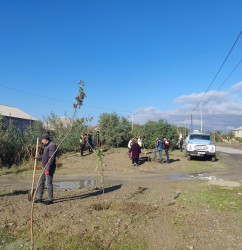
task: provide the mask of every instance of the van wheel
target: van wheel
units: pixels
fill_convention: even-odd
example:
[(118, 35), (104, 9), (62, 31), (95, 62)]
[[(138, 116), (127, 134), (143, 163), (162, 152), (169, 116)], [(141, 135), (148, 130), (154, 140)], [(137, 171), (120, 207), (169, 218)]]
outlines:
[(216, 160), (216, 156), (212, 156), (211, 159), (212, 162), (215, 162)]
[(190, 161), (191, 160), (191, 156), (189, 155), (187, 155), (187, 160)]

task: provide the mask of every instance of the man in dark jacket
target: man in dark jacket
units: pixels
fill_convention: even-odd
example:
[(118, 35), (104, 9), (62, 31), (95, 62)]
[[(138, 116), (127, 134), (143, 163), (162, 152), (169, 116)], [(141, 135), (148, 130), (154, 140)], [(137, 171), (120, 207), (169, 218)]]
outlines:
[(93, 146), (92, 133), (91, 131), (88, 135), (88, 146), (90, 154), (92, 151), (93, 153), (94, 144)]
[(56, 166), (56, 146), (50, 139), (49, 135), (47, 134), (43, 134), (40, 139), (44, 145), (44, 151), (42, 156), (37, 157), (37, 161), (38, 160), (42, 162), (42, 167), (44, 172), (41, 177), (40, 182), (37, 193), (37, 198), (35, 199), (35, 203), (41, 203), (44, 189), (45, 182), (46, 180), (47, 185), (48, 197), (47, 201), (44, 204), (49, 205), (53, 203), (53, 176), (55, 172)]
[(181, 138), (179, 142), (180, 150), (182, 153), (183, 145), (183, 138)]

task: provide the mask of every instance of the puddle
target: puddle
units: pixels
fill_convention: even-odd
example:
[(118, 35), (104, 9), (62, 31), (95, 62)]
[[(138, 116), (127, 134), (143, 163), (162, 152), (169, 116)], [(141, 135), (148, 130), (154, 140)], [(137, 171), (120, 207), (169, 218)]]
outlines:
[(189, 180), (189, 178), (190, 180), (189, 175), (181, 173), (174, 173), (176, 174), (171, 174), (170, 177), (171, 180)]
[(155, 176), (151, 177), (157, 180), (190, 180), (189, 175), (184, 173), (173, 173), (175, 174), (170, 174), (158, 175), (154, 177)]
[[(91, 188), (96, 187), (101, 185), (101, 181), (99, 180), (79, 180), (77, 181), (71, 181), (55, 182), (53, 185), (53, 186), (55, 190), (64, 189), (74, 189)], [(110, 185), (114, 185), (119, 184), (115, 181), (104, 181), (104, 184), (105, 186)]]
[(192, 179), (205, 180), (209, 181), (214, 180), (221, 180), (221, 178), (214, 176), (210, 176), (209, 173), (203, 172), (201, 173), (190, 173), (190, 176), (188, 176)]
[(210, 176), (209, 173), (205, 173), (205, 172), (203, 173), (192, 173), (188, 174), (184, 173), (177, 173), (166, 175), (161, 175), (157, 178), (160, 180), (192, 180), (194, 179), (207, 181), (212, 180), (221, 180), (221, 178), (214, 176)]
[(227, 157), (231, 156), (231, 155), (224, 153), (220, 153), (221, 156), (226, 156)]

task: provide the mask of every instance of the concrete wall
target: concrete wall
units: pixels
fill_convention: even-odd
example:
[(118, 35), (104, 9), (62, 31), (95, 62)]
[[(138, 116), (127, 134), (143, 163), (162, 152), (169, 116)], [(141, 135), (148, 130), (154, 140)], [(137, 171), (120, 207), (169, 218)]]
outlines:
[(235, 137), (239, 137), (242, 138), (242, 129), (240, 130), (233, 130)]

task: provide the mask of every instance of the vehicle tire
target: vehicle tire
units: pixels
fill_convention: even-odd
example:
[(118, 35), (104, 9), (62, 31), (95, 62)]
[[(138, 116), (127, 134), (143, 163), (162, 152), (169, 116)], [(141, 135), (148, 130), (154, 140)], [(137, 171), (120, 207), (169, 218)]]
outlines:
[(216, 160), (216, 156), (212, 156), (211, 159), (212, 162), (215, 162)]
[(191, 159), (191, 155), (187, 155), (187, 160), (190, 161)]

